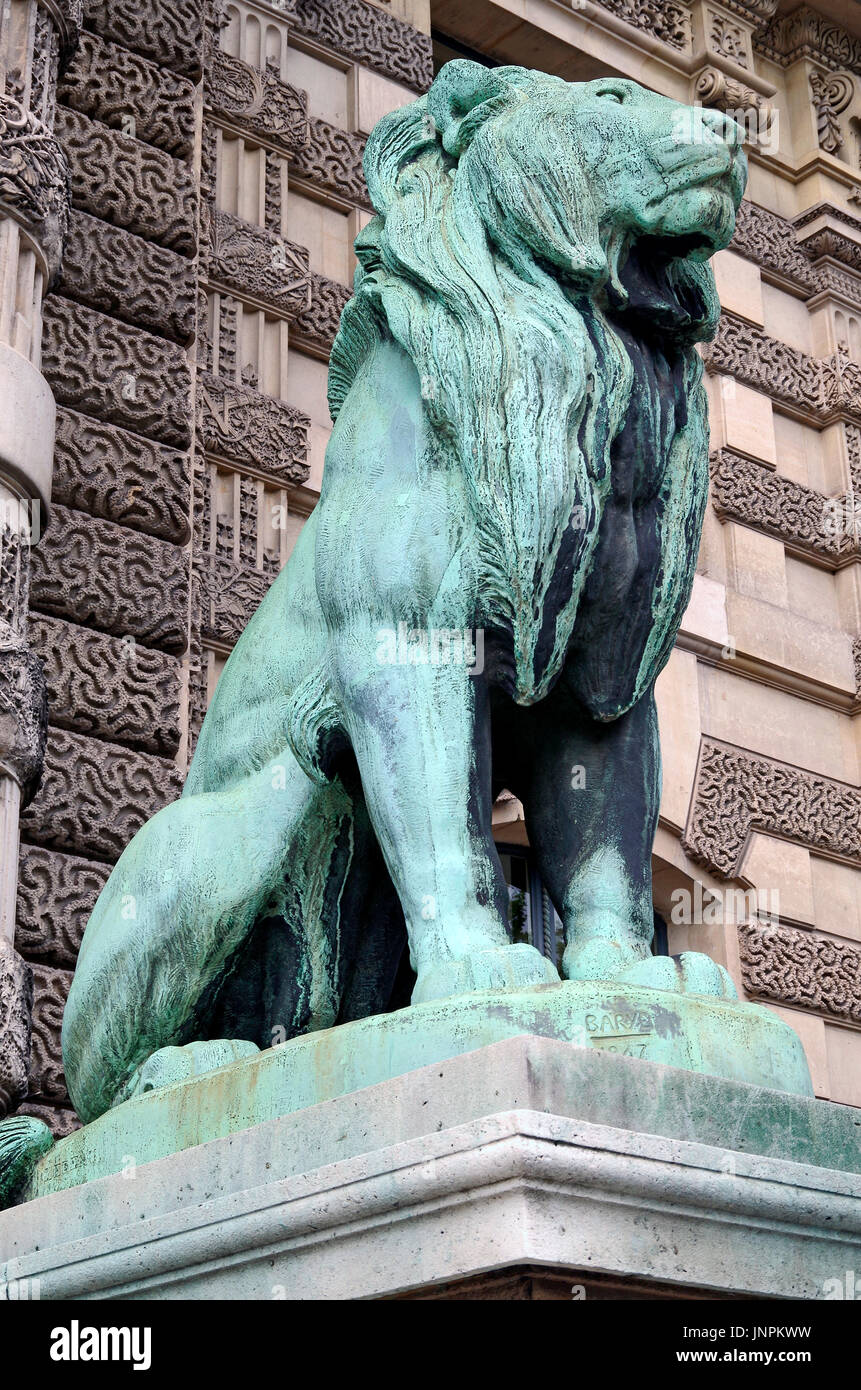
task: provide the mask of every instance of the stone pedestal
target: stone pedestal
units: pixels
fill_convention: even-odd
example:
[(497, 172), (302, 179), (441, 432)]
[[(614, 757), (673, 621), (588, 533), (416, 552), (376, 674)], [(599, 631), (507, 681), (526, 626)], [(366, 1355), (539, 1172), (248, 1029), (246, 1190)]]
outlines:
[[(125, 1298), (336, 1299), (437, 1296), (468, 1288), (502, 1298), (523, 1270), (546, 1270), (540, 1296), (569, 1297), (571, 1286), (657, 1293), (821, 1298), (861, 1260), (861, 1115), (850, 1108), (536, 1036), (517, 1036), (242, 1129), (266, 1054), (127, 1103), (89, 1127), (89, 1166), (110, 1164), (103, 1130), (128, 1122), (121, 1166), (81, 1186), (56, 1190), (0, 1215), (0, 1284), (38, 1278), (41, 1298)], [(173, 1110), (221, 1118), (221, 1138), (141, 1163), (133, 1112), (172, 1095)], [(59, 1180), (56, 1166), (74, 1134), (41, 1160), (32, 1191)], [(304, 1061), (325, 1078), (327, 1034)]]

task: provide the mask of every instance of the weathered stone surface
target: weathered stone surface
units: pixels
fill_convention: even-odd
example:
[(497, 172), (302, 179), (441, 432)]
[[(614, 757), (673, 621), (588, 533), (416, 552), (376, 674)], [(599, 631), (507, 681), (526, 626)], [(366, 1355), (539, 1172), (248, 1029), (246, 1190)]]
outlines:
[(703, 352), (709, 371), (728, 374), (767, 394), (819, 427), (845, 417), (861, 420), (861, 366), (844, 356), (818, 359), (770, 336), (760, 329), (727, 312), (722, 315), (716, 339)]
[(764, 465), (748, 459), (728, 449), (721, 449), (712, 456), (712, 503), (718, 515), (752, 526), (783, 541), (786, 545), (834, 562), (845, 556), (859, 551), (859, 539), (848, 529), (834, 520), (839, 514), (850, 515), (849, 499), (832, 498), (785, 477)]
[(179, 252), (193, 255), (195, 248), (196, 191), (191, 167), (163, 151), (70, 109), (59, 106), (54, 127), (72, 173), (72, 206)]
[(311, 278), (309, 306), (298, 315), (294, 322), (294, 341), (305, 342), (329, 353), (338, 329), (342, 312), (352, 293), (346, 286), (313, 272)]
[(186, 356), (179, 347), (149, 333), (124, 324), (97, 311), (53, 295), (44, 304), (42, 369), (59, 403), (162, 442), (185, 449), (191, 443), (191, 376)]
[(71, 217), (69, 233), (66, 239), (58, 291), (62, 295), (129, 323), (185, 343), (190, 342), (195, 330), (197, 278), (194, 263), (186, 258), (81, 211), (75, 211)]
[(365, 142), (361, 136), (343, 130), (320, 118), (310, 120), (308, 142), (292, 154), (290, 164), (291, 174), (328, 189), (365, 207), (371, 207), (362, 167)]
[(130, 640), (128, 636), (118, 639), (71, 622), (33, 614), (29, 624), (29, 637), (32, 650), (44, 664), (52, 724), (166, 756), (175, 756), (179, 746), (181, 666), (177, 658)]
[(64, 105), (184, 159), (190, 158), (194, 146), (195, 124), (194, 84), (119, 46), (85, 31), (58, 87), (58, 98)]
[(738, 926), (742, 978), (745, 990), (752, 996), (814, 1011), (861, 1025), (861, 950), (847, 942), (840, 942), (813, 932), (786, 927), (764, 926), (751, 923)]
[(7, 632), (0, 636), (0, 755), (4, 768), (13, 773), (21, 789), (21, 805), (27, 805), (37, 791), (41, 776), (47, 728), (46, 683), (41, 663), (21, 639)]
[(237, 563), (224, 557), (201, 555), (195, 567), (200, 587), (201, 632), (204, 637), (232, 646), (236, 643), (265, 596), (275, 576), (272, 572), (264, 572), (248, 564)]
[(109, 865), (27, 843), (21, 846), (17, 898), (16, 942), (30, 960), (70, 969), (74, 967), (87, 919), (108, 876)]
[(305, 93), (282, 81), (269, 65), (262, 71), (214, 46), (209, 50), (205, 76), (205, 99), (208, 112), (213, 116), (270, 141), (288, 153), (302, 147), (308, 139), (307, 97)]
[(775, 213), (745, 199), (739, 209), (735, 233), (731, 248), (811, 295), (818, 289), (816, 272), (799, 244), (797, 233), (791, 222)]
[(69, 201), (68, 168), (61, 145), (46, 125), (10, 95), (0, 95), (0, 205), (12, 210), (16, 218), (28, 228), (45, 255), (51, 275), (55, 274), (59, 265), (63, 238), (67, 224)]
[(89, 29), (195, 81), (199, 78), (203, 59), (204, 7), (202, 0), (150, 0), (144, 8), (135, 0), (84, 0), (84, 25)]
[(49, 735), (44, 778), (40, 792), (22, 817), (22, 835), (34, 844), (104, 860), (115, 860), (143, 823), (179, 794), (183, 779), (173, 763), (69, 731), (51, 729)]
[(76, 623), (89, 624), (122, 639), (135, 640), (181, 654), (187, 643), (188, 564), (183, 551), (171, 544), (61, 506), (55, 507), (51, 526), (32, 555), (31, 602), (35, 609)]
[(81, 1127), (81, 1123), (74, 1111), (61, 1106), (32, 1103), (28, 1101), (19, 1106), (16, 1113), (23, 1116), (30, 1116), (47, 1125), (56, 1140), (66, 1137)]
[(71, 971), (39, 964), (32, 966), (34, 981), (34, 990), (28, 1096), (33, 1100), (68, 1106), (68, 1096), (63, 1069), (61, 1039), (62, 1018), (72, 977)]
[(735, 876), (750, 832), (754, 829), (783, 836), (811, 848), (820, 848), (853, 862), (861, 863), (861, 789), (705, 737), (702, 744), (697, 779), (683, 845), (689, 855), (726, 879)]
[(266, 303), (291, 319), (308, 309), (311, 290), (308, 250), (292, 243), (271, 232), (223, 212), (216, 211), (211, 220), (211, 244), (207, 273), (209, 283), (232, 288), (240, 294)]
[(188, 539), (190, 483), (189, 455), (62, 407), (58, 410), (53, 482), (54, 501), (182, 545)]
[(30, 547), (26, 537), (19, 528), (4, 524), (0, 529), (0, 622), (7, 625), (11, 633), (22, 635), (25, 629), (29, 599)]
[(199, 441), (207, 452), (240, 465), (249, 465), (270, 475), (287, 486), (297, 486), (308, 478), (307, 436), (310, 420), (302, 412), (274, 398), (215, 376), (208, 371), (199, 374), (197, 392)]
[(9, 942), (0, 940), (0, 1119), (27, 1094), (27, 1081), (30, 1063), (30, 1036), (33, 989), (32, 971)]

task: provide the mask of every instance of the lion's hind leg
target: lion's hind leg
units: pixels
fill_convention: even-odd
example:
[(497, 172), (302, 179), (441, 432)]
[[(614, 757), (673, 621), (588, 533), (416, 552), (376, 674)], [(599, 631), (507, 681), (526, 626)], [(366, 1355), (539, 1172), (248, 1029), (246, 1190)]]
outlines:
[(108, 880), (87, 926), (64, 1017), (63, 1055), (70, 1096), (83, 1120), (93, 1119), (112, 1105), (138, 1066), (159, 1049), (206, 1035), (201, 1012), (228, 971), (234, 955), (281, 885), (296, 826), (318, 792), (287, 750), (256, 773), (219, 791), (181, 797), (148, 822), (128, 846)]

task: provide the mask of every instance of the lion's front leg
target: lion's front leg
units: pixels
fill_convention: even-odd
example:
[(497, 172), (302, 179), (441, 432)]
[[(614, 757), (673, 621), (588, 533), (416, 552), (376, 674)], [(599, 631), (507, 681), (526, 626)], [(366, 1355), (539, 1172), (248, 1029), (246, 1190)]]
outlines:
[(523, 796), (530, 842), (549, 893), (564, 923), (566, 944), (562, 972), (569, 979), (614, 979), (650, 955), (653, 926), (651, 886), (651, 854), (660, 797), (660, 752), (654, 703), (651, 692), (628, 713), (612, 723), (598, 723), (562, 692), (529, 713), (528, 753), (522, 754)]
[(348, 643), (339, 661), (344, 717), (358, 763), (368, 809), (405, 915), (412, 963), (418, 977), (413, 1003), (474, 990), (523, 986), (559, 980), (551, 965), (532, 947), (510, 944), (504, 918), (508, 898), (491, 832), (489, 699), (484, 679), (463, 663), (362, 665), (361, 675), (354, 670), (356, 643)]
[(552, 899), (563, 920), (566, 940), (562, 975), (571, 980), (613, 980), (679, 991), (735, 997), (735, 989), (726, 971), (702, 953), (684, 953), (677, 958), (651, 956), (653, 925), (651, 853), (659, 812), (661, 781), (660, 746), (654, 696), (651, 689), (632, 709), (615, 721), (600, 724), (562, 695), (534, 712), (524, 795), (528, 832)]

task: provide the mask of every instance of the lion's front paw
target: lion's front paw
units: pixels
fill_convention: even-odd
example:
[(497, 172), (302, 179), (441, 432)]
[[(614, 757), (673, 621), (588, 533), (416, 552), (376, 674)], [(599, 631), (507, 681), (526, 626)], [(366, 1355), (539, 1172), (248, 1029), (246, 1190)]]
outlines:
[(559, 977), (552, 963), (532, 947), (522, 943), (474, 952), (464, 957), (437, 963), (419, 971), (411, 1002), (417, 1004), (476, 991), (518, 989), (547, 984), (560, 984)]
[(737, 999), (737, 991), (727, 971), (703, 953), (685, 952), (677, 956), (650, 956), (625, 971), (621, 977), (625, 982), (678, 993), (707, 995), (722, 998)]

